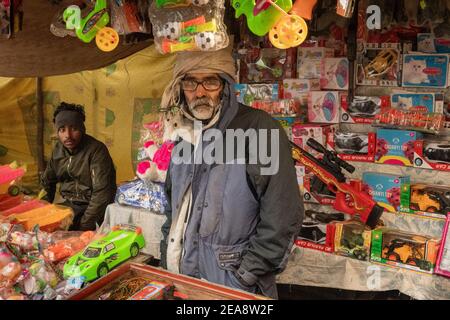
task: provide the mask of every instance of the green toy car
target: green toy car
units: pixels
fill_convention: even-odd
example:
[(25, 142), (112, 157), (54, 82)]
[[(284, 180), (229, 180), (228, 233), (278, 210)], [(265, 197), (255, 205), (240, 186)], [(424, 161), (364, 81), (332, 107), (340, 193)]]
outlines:
[(105, 275), (116, 266), (125, 261), (138, 255), (140, 250), (145, 246), (145, 242), (141, 228), (128, 225), (115, 225), (109, 234), (102, 238), (92, 242), (81, 252), (73, 256), (65, 263), (63, 271), (66, 279), (72, 277), (83, 277), (84, 282), (89, 282)]

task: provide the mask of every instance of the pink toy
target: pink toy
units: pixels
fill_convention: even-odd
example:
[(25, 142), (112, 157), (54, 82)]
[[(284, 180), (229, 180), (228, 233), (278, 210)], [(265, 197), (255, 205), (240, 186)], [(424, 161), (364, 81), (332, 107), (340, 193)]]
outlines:
[(450, 277), (450, 249), (449, 245), (450, 241), (450, 226), (449, 228), (450, 222), (450, 213), (448, 213), (446, 223), (444, 229), (441, 245), (438, 255), (435, 271), (435, 273), (448, 277)]
[(145, 160), (140, 162), (137, 167), (137, 176), (144, 181), (163, 182), (165, 181), (166, 175), (170, 162), (171, 153), (174, 146), (173, 142), (169, 141), (164, 142), (159, 149), (154, 141), (150, 140), (144, 143), (144, 147), (148, 156), (150, 160)]

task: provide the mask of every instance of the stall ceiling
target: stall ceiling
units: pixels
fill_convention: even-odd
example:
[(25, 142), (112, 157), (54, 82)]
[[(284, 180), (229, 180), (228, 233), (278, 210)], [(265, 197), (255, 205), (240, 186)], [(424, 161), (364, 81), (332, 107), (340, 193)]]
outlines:
[(49, 0), (26, 0), (24, 4), (24, 13), (23, 30), (14, 35), (11, 39), (0, 39), (0, 76), (7, 77), (40, 77), (73, 73), (85, 70), (90, 70), (103, 67), (143, 49), (152, 43), (147, 42), (130, 45), (120, 44), (114, 51), (107, 53), (100, 51), (95, 44), (95, 39), (87, 45), (77, 38), (71, 37), (60, 38), (53, 35), (50, 31), (50, 25), (58, 11), (77, 1), (64, 0), (58, 4), (54, 4)]

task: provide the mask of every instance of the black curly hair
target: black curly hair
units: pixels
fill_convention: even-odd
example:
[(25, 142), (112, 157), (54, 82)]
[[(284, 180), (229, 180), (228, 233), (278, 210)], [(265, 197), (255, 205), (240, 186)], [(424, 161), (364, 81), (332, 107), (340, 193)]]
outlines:
[(55, 123), (56, 115), (62, 111), (75, 111), (81, 114), (83, 122), (85, 121), (85, 113), (84, 108), (82, 105), (74, 104), (63, 102), (61, 102), (58, 106), (54, 112), (53, 117), (53, 123)]

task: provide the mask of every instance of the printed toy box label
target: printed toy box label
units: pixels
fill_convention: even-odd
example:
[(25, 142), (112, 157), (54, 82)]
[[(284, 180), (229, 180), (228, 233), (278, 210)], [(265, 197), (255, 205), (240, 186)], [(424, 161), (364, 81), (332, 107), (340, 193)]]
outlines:
[(443, 171), (450, 171), (450, 141), (431, 141), (417, 140), (414, 144), (414, 167), (428, 169)]
[(394, 212), (404, 211), (405, 212), (409, 212), (410, 200), (410, 176), (401, 176), (388, 174), (384, 174), (376, 172), (365, 172), (363, 175), (363, 188), (380, 206), (384, 207), (387, 211)]
[(390, 96), (382, 96), (378, 97), (374, 96), (354, 96), (351, 102), (348, 101), (348, 95), (341, 93), (341, 108), (340, 117), (342, 122), (347, 123), (354, 123), (371, 124), (374, 120), (375, 116), (384, 108), (390, 106)]
[(393, 230), (385, 228), (372, 230), (371, 261), (380, 263), (396, 267), (399, 267), (422, 272), (431, 274), (433, 273), (439, 248), (439, 241), (425, 236), (408, 233), (398, 230)]
[(335, 91), (312, 91), (310, 93), (308, 107), (308, 121), (315, 123), (339, 123), (339, 119), (340, 99), (339, 92)]
[(413, 131), (382, 129), (377, 129), (376, 135), (377, 135), (375, 162), (378, 163), (382, 163), (394, 165), (411, 166), (413, 165), (414, 155), (414, 142), (422, 137), (421, 133)]
[(402, 87), (416, 87), (447, 88), (448, 67), (449, 59), (447, 55), (431, 54), (429, 55), (405, 54), (403, 58)]
[(322, 60), (321, 78), (320, 83), (321, 89), (336, 90), (348, 90), (349, 78), (349, 61), (345, 58), (326, 58)]
[(359, 133), (346, 133), (337, 131), (333, 134), (328, 134), (327, 143), (328, 149), (333, 150), (337, 153), (340, 159), (347, 161), (374, 162), (376, 147), (376, 134), (374, 133), (363, 134)]
[(274, 101), (278, 100), (279, 96), (279, 84), (235, 84), (235, 89), (238, 102), (246, 105), (251, 107), (253, 100), (270, 100)]
[(433, 34), (429, 33), (418, 33), (417, 35), (418, 51), (426, 53), (450, 53), (450, 38), (435, 38)]
[[(435, 101), (434, 94), (428, 93), (396, 93), (391, 95), (391, 106), (394, 108), (403, 110), (408, 111), (417, 111), (429, 113), (436, 112), (440, 111), (435, 111)], [(441, 114), (444, 110), (440, 110)]]

